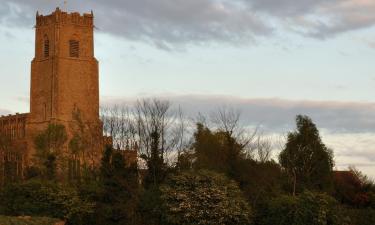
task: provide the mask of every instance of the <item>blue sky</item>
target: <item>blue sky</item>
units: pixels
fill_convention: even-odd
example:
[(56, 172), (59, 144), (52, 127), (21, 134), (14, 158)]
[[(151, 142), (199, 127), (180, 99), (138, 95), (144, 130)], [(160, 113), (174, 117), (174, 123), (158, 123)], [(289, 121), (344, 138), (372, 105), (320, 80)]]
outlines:
[[(247, 124), (262, 124), (270, 133), (281, 134), (294, 127), (293, 117), (298, 113), (309, 114), (322, 130), (323, 140), (335, 150), (337, 164), (341, 169), (352, 163), (375, 178), (375, 62), (375, 2), (370, 0), (333, 0), (328, 2), (321, 0), (192, 0), (140, 0), (136, 1), (124, 0), (101, 1), (97, 0), (68, 1), (66, 8), (70, 11), (88, 12), (93, 9), (97, 26), (95, 44), (96, 56), (100, 62), (100, 83), (102, 104), (110, 102), (128, 102), (141, 97), (158, 96), (170, 99), (177, 104), (183, 104), (187, 111), (210, 111), (223, 104), (240, 108)], [(28, 112), (30, 64), (34, 53), (34, 18), (37, 10), (47, 15), (57, 6), (64, 7), (61, 1), (34, 0), (3, 0), (0, 6), (0, 59), (2, 63), (0, 75), (0, 112)]]

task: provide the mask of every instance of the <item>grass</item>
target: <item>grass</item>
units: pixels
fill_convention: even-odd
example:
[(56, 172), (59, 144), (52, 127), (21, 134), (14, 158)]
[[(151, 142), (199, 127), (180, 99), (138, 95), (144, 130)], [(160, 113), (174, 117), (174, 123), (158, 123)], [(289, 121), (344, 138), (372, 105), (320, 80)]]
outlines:
[(0, 225), (54, 225), (59, 222), (61, 222), (60, 220), (51, 218), (43, 217), (14, 217), (0, 216)]

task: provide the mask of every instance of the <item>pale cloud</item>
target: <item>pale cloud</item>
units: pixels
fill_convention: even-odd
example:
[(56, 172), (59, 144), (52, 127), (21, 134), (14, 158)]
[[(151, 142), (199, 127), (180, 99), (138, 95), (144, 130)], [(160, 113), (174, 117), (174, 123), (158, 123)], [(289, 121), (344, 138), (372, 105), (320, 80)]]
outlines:
[(371, 40), (367, 41), (367, 43), (371, 48), (375, 48), (375, 40)]
[(375, 179), (375, 132), (351, 133), (332, 133), (326, 130), (321, 132), (324, 141), (327, 146), (334, 150), (335, 155), (336, 167), (337, 169), (342, 170), (346, 169), (350, 166), (354, 166), (364, 172), (368, 175)]
[(375, 14), (373, 13), (375, 10), (375, 1), (359, 0), (347, 0), (334, 4), (334, 3), (322, 5), (317, 11), (317, 16), (323, 16), (330, 15), (328, 22), (321, 22), (312, 27), (310, 32), (307, 33), (310, 35), (325, 38), (334, 35), (348, 31), (369, 27), (373, 26), (375, 22)]
[[(322, 39), (332, 37), (345, 32), (371, 27), (375, 24), (375, 2), (371, 0), (266, 0), (181, 0), (114, 0), (108, 1), (93, 0), (89, 1), (73, 1), (69, 2), (68, 8), (83, 12), (93, 9), (95, 13), (97, 26), (100, 31), (128, 39), (148, 42), (159, 48), (168, 49), (187, 44), (201, 45), (208, 43), (222, 42), (237, 45), (241, 44), (254, 43), (259, 37), (270, 36), (274, 34), (274, 30), (285, 32), (294, 32), (310, 37)], [(50, 13), (57, 4), (53, 2), (47, 2), (43, 0), (4, 0), (0, 7), (0, 23), (11, 25), (24, 25), (32, 27), (36, 10), (46, 13)]]
[[(272, 29), (255, 13), (246, 9), (243, 6), (223, 0), (191, 0), (187, 1), (183, 0), (118, 0), (104, 1), (94, 0), (83, 3), (84, 1), (70, 3), (69, 8), (80, 11), (88, 11), (88, 9), (93, 9), (96, 17), (96, 25), (100, 31), (133, 40), (144, 41), (154, 44), (155, 46), (167, 49), (168, 47), (181, 44), (201, 44), (212, 41), (235, 43), (246, 43), (253, 42), (256, 36), (263, 36), (269, 34)], [(53, 3), (49, 3), (39, 0), (32, 1), (24, 0), (6, 0), (0, 7), (0, 22), (3, 24), (16, 24), (23, 23), (29, 26), (34, 22), (33, 17), (38, 8), (43, 13), (50, 13)]]
[[(242, 122), (246, 125), (262, 125), (265, 129), (282, 131), (290, 129), (294, 127), (294, 119), (297, 114), (304, 114), (310, 116), (317, 124), (322, 129), (327, 129), (333, 132), (342, 133), (371, 132), (375, 132), (375, 103), (371, 102), (350, 102), (328, 101), (305, 101), (307, 100), (295, 101), (275, 98), (269, 99), (256, 99), (225, 96), (193, 95), (162, 95), (158, 96), (150, 96), (169, 100), (176, 106), (180, 105), (189, 116), (193, 116), (202, 113), (206, 114), (217, 109), (222, 106), (228, 106), (239, 110), (242, 114)], [(102, 104), (131, 104), (137, 99), (133, 98), (120, 98), (102, 97)], [(145, 95), (138, 98), (151, 97)]]
[(371, 0), (332, 0), (328, 1), (324, 0), (281, 0), (277, 1), (271, 0), (252, 0), (250, 1), (242, 0), (249, 3), (255, 8), (265, 12), (283, 23), (288, 25), (293, 30), (303, 35), (321, 39), (327, 38), (346, 32), (370, 27), (375, 24), (375, 2)]

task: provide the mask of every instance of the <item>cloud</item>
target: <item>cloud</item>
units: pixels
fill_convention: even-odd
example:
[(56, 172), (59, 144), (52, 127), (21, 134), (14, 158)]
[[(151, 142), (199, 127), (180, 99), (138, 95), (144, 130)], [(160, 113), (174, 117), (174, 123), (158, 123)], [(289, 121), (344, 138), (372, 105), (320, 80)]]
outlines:
[(276, 1), (272, 0), (254, 0), (248, 1), (244, 0), (253, 6), (253, 9), (265, 12), (269, 15), (274, 17), (292, 30), (305, 36), (322, 39), (332, 37), (345, 32), (371, 27), (375, 24), (375, 14), (373, 13), (375, 9), (375, 2), (372, 0), (332, 0), (328, 1), (324, 0), (301, 0), (297, 1), (293, 0), (280, 0)]
[[(242, 115), (242, 122), (248, 125), (260, 125), (266, 129), (271, 130), (283, 131), (293, 129), (295, 125), (294, 119), (297, 114), (304, 114), (310, 116), (319, 128), (328, 130), (331, 132), (345, 133), (362, 132), (375, 132), (375, 103), (371, 102), (347, 102), (325, 101), (305, 101), (307, 100), (295, 101), (275, 98), (271, 99), (256, 99), (225, 96), (187, 95), (183, 96), (173, 95), (162, 95), (157, 98), (170, 100), (176, 106), (180, 105), (189, 116), (196, 116), (199, 112), (207, 114), (223, 106), (227, 106), (239, 109)], [(136, 98), (120, 98), (102, 97), (102, 104), (132, 104)], [(149, 97), (145, 94), (144, 97)]]
[[(81, 1), (72, 1), (69, 7), (79, 11), (88, 11), (87, 5), (94, 10), (97, 19), (96, 25), (101, 31), (134, 40), (142, 40), (163, 48), (181, 44), (201, 44), (212, 41), (234, 43), (246, 43), (253, 42), (256, 36), (270, 34), (271, 28), (255, 13), (238, 4), (233, 3), (223, 0), (140, 0), (135, 1), (131, 0), (114, 0), (108, 1), (94, 0), (89, 2)], [(0, 20), (3, 24), (8, 23), (13, 23), (18, 24), (21, 22), (30, 26), (34, 21), (33, 17), (37, 9), (49, 13), (52, 5), (40, 0), (33, 1), (25, 0), (6, 0), (0, 7)], [(20, 20), (24, 17), (24, 21)]]
[(326, 22), (317, 20), (313, 26), (312, 25), (307, 33), (307, 35), (320, 38), (325, 38), (339, 34), (344, 32), (366, 28), (373, 26), (375, 23), (375, 14), (373, 13), (375, 9), (375, 2), (368, 0), (348, 0), (333, 4), (325, 4), (317, 9), (316, 15), (319, 16), (331, 15)]
[[(370, 40), (372, 41), (368, 41), (367, 43), (370, 47), (375, 49), (375, 40)], [(375, 78), (374, 79), (375, 81)]]
[(332, 133), (324, 131), (320, 133), (322, 134), (323, 140), (327, 146), (334, 150), (337, 169), (343, 170), (348, 168), (350, 166), (355, 166), (359, 169), (364, 172), (368, 175), (375, 179), (375, 158), (374, 154), (375, 150), (375, 132), (371, 133), (350, 133), (344, 134)]
[[(96, 18), (96, 24), (100, 31), (128, 39), (148, 42), (160, 48), (169, 49), (190, 44), (201, 45), (208, 43), (222, 42), (235, 45), (252, 43), (260, 37), (275, 34), (274, 29), (289, 32), (296, 32), (302, 35), (322, 39), (328, 38), (345, 32), (373, 26), (375, 22), (375, 2), (371, 0), (276, 0), (188, 0), (113, 0), (109, 1), (95, 0), (87, 1), (70, 1), (68, 7), (77, 11), (86, 12), (93, 8)], [(56, 3), (43, 0), (4, 0), (0, 6), (0, 23), (5, 24), (33, 26), (35, 13), (38, 9), (43, 13), (50, 13), (54, 8)]]

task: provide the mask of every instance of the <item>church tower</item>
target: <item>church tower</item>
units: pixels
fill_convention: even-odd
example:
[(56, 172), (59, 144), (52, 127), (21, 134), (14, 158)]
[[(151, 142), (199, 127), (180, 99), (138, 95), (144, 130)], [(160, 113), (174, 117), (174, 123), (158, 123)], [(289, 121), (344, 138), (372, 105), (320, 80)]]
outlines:
[(37, 15), (36, 19), (35, 46), (35, 57), (32, 62), (31, 75), (31, 86), (30, 107), (31, 109), (29, 123), (42, 123), (54, 121), (64, 123), (72, 120), (72, 113), (77, 107), (81, 111), (86, 121), (95, 122), (99, 121), (99, 92), (98, 69), (98, 63), (94, 56), (93, 29), (94, 29), (93, 18), (93, 14), (85, 14), (82, 16), (78, 13), (66, 13), (57, 8), (55, 12), (47, 16)]
[(102, 136), (102, 128), (99, 116), (99, 87), (98, 62), (94, 56), (94, 30), (93, 13), (85, 14), (82, 15), (76, 12), (72, 13), (63, 12), (58, 7), (52, 14), (44, 16), (37, 13), (36, 17), (35, 36), (35, 57), (32, 61), (31, 66), (30, 113), (27, 125), (29, 156), (34, 154), (33, 145), (33, 139), (37, 133), (45, 129), (49, 124), (54, 123), (61, 124), (65, 126), (69, 138), (71, 138), (74, 132), (72, 124), (74, 125), (74, 112), (79, 111), (81, 119), (85, 124), (90, 124), (98, 128), (98, 133)]
[[(113, 145), (111, 137), (103, 136), (103, 125), (99, 116), (99, 84), (98, 63), (94, 55), (94, 21), (93, 13), (80, 14), (76, 12), (70, 13), (64, 12), (57, 8), (51, 15), (36, 15), (35, 36), (35, 56), (31, 64), (30, 113), (17, 114), (0, 117), (0, 136), (7, 140), (7, 146), (0, 148), (0, 186), (5, 183), (14, 181), (24, 177), (26, 170), (33, 166), (39, 167), (36, 156), (35, 138), (44, 132), (49, 124), (61, 125), (65, 127), (66, 135), (59, 135), (64, 139), (57, 150), (53, 148), (54, 135), (46, 135), (47, 139), (46, 144), (49, 151), (55, 151), (56, 176), (60, 180), (80, 178), (80, 168), (94, 168), (99, 166), (102, 153), (105, 145)], [(128, 149), (124, 150), (118, 149), (120, 153), (124, 155), (128, 163), (137, 163), (137, 151)]]

